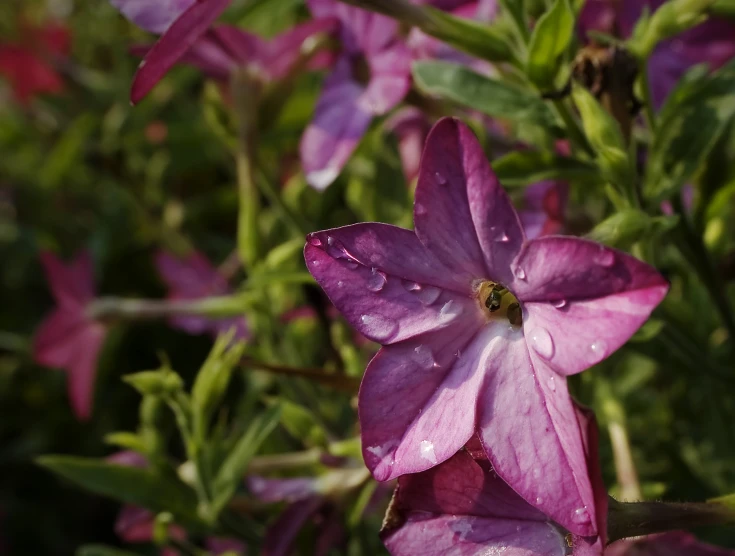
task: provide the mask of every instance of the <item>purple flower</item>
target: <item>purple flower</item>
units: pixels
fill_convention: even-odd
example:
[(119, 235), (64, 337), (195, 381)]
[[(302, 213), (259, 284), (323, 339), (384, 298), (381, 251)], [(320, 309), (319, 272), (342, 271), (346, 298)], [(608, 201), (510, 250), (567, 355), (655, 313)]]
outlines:
[(502, 553), (508, 556), (598, 556), (602, 554), (606, 534), (607, 496), (601, 477), (597, 455), (597, 429), (591, 413), (574, 406), (580, 422), (571, 424), (580, 428), (586, 448), (587, 464), (595, 492), (595, 508), (590, 510), (596, 518), (598, 535), (583, 538), (569, 533), (540, 511), (527, 503), (496, 475), (481, 450), (460, 451), (450, 459), (428, 471), (401, 477), (381, 535), (388, 550), (395, 556), (455, 554), (463, 556)]
[(527, 237), (532, 239), (538, 237), (562, 233), (564, 226), (564, 215), (568, 194), (568, 186), (565, 182), (543, 181), (527, 187), (524, 191), (525, 206), (523, 210), (519, 211), (519, 216)]
[[(661, 42), (652, 53), (649, 63), (649, 79), (654, 105), (660, 107), (668, 94), (687, 70), (692, 66), (701, 63), (708, 63), (711, 69), (718, 69), (735, 55), (735, 24), (723, 19), (711, 18), (703, 23), (676, 36)], [(637, 21), (646, 7), (653, 11), (663, 4), (665, 0), (588, 0), (580, 15), (580, 29), (583, 34), (591, 30), (596, 30), (616, 34), (623, 38), (629, 38)]]
[(42, 365), (61, 368), (67, 372), (68, 395), (76, 417), (81, 420), (89, 419), (92, 409), (97, 361), (107, 331), (102, 324), (90, 318), (87, 313), (87, 306), (94, 299), (95, 293), (92, 261), (90, 253), (83, 250), (70, 263), (65, 264), (50, 252), (41, 253), (40, 257), (48, 283), (57, 305), (51, 314), (46, 317), (37, 330), (34, 338), (33, 349), (34, 360)]
[(468, 127), (454, 119), (442, 119), (430, 132), (423, 155), (414, 205), (415, 232), (379, 223), (358, 224), (310, 234), (304, 251), (307, 267), (338, 309), (359, 332), (384, 346), (368, 365), (359, 394), (359, 411), (365, 463), (379, 481), (426, 470), (450, 458), (477, 432), (497, 474), (524, 498), (576, 535), (595, 535), (593, 493), (585, 467), (583, 440), (577, 425), (565, 378), (594, 365), (615, 351), (639, 328), (668, 290), (665, 280), (650, 266), (624, 253), (579, 238), (554, 236), (527, 240), (514, 209), (485, 158), (481, 146)]
[(735, 551), (699, 542), (693, 535), (683, 532), (673, 532), (664, 534), (648, 536), (640, 539), (619, 541), (612, 544), (605, 550), (605, 556), (735, 556)]
[(402, 100), (410, 88), (410, 73), (411, 53), (398, 34), (398, 23), (384, 16), (346, 5), (334, 0), (309, 0), (308, 4), (315, 18), (335, 17), (341, 22), (340, 35), (343, 51), (325, 82), (315, 109), (314, 118), (302, 137), (300, 148), (301, 159), (308, 183), (318, 189), (323, 190), (334, 181), (355, 149), (375, 116), (384, 115)]
[(197, 67), (210, 77), (221, 80), (227, 80), (234, 68), (247, 66), (258, 71), (263, 80), (280, 80), (293, 69), (301, 54), (301, 49), (305, 40), (317, 33), (330, 32), (335, 28), (336, 20), (329, 18), (298, 25), (269, 41), (231, 26), (211, 26), (229, 4), (230, 0), (188, 0), (170, 1), (154, 7), (142, 4), (139, 0), (116, 0), (112, 3), (135, 23), (144, 28), (154, 32), (164, 33), (151, 48), (135, 49), (145, 56), (135, 76), (131, 91), (131, 101), (138, 103), (162, 78), (176, 63), (185, 63)]
[(385, 122), (386, 128), (397, 136), (399, 153), (406, 182), (411, 183), (418, 175), (420, 160), (425, 140), (430, 129), (430, 121), (422, 111), (414, 107), (406, 107), (397, 112)]
[[(193, 252), (185, 257), (179, 258), (162, 251), (155, 256), (155, 264), (163, 280), (169, 288), (168, 299), (174, 301), (193, 300), (216, 296), (228, 295), (232, 291), (225, 277), (221, 275), (201, 253)], [(209, 333), (216, 335), (227, 332), (234, 327), (236, 330), (234, 339), (248, 339), (250, 334), (246, 319), (242, 317), (235, 317), (214, 320), (206, 317), (193, 316), (178, 316), (171, 319), (171, 326), (181, 329), (191, 334), (198, 334)]]

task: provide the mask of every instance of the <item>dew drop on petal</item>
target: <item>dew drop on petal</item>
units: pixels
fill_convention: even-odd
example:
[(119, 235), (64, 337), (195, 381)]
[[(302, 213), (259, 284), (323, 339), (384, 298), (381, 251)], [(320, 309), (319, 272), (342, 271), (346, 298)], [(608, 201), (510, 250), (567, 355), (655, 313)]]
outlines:
[(555, 392), (556, 390), (555, 381), (555, 377), (552, 375), (549, 380), (549, 386), (550, 390)]
[(612, 267), (615, 261), (615, 256), (613, 252), (608, 249), (602, 248), (595, 258), (595, 262), (600, 265), (607, 268)]
[(444, 322), (448, 322), (454, 319), (463, 313), (463, 307), (458, 303), (453, 300), (448, 300), (442, 307), (439, 314), (440, 319)]
[(402, 280), (401, 283), (405, 290), (411, 292), (417, 291), (421, 289), (421, 285), (416, 282), (408, 280)]
[(434, 447), (433, 443), (427, 440), (420, 441), (420, 454), (421, 458), (429, 461), (433, 464), (437, 464), (437, 459), (435, 454)]
[(317, 247), (321, 247), (322, 243), (319, 237), (315, 234), (309, 234), (307, 238), (308, 243), (313, 246)]
[(361, 332), (366, 336), (381, 341), (391, 338), (396, 332), (398, 328), (398, 323), (390, 318), (378, 315), (369, 315), (365, 314), (360, 317), (360, 320), (363, 326)]
[(537, 497), (536, 500), (536, 504), (539, 505), (543, 503), (543, 498), (539, 497)]
[(376, 268), (372, 268), (371, 276), (369, 278), (367, 282), (367, 289), (373, 292), (378, 292), (382, 290), (386, 284), (387, 278), (385, 274), (377, 269)]
[(590, 346), (590, 350), (592, 351), (594, 360), (599, 361), (605, 354), (607, 346), (603, 340), (595, 340)]
[(312, 266), (316, 267), (319, 266), (319, 261), (317, 260), (312, 260), (311, 262)]
[(344, 264), (348, 269), (353, 270), (357, 269), (359, 265), (356, 261), (352, 260), (345, 260)]
[(344, 286), (344, 282), (342, 281), (338, 281), (337, 284), (337, 286), (341, 288), (342, 287)]
[(445, 185), (447, 184), (447, 180), (441, 173), (437, 172), (435, 172), (435, 176), (436, 180), (439, 185)]
[(412, 357), (413, 361), (417, 363), (422, 369), (429, 369), (435, 366), (436, 364), (433, 354), (430, 348), (424, 345), (418, 345), (414, 350), (414, 354)]
[(419, 203), (415, 203), (414, 208), (415, 215), (419, 216), (424, 215), (427, 213), (427, 209), (424, 205)]
[(564, 299), (560, 299), (553, 302), (553, 306), (557, 309), (562, 309), (567, 306), (567, 301)]
[(415, 292), (420, 302), (425, 305), (430, 305), (437, 300), (441, 293), (441, 289), (433, 286), (424, 286)]
[(589, 521), (590, 517), (586, 507), (581, 507), (576, 509), (575, 509), (573, 514), (572, 519), (575, 523), (585, 523)]
[(531, 331), (530, 335), (531, 343), (535, 351), (542, 357), (548, 360), (552, 358), (554, 354), (555, 348), (553, 341), (549, 333), (545, 328), (539, 327)]
[(526, 278), (526, 273), (524, 269), (519, 266), (517, 268), (516, 266), (514, 273), (517, 278), (521, 280), (525, 280)]

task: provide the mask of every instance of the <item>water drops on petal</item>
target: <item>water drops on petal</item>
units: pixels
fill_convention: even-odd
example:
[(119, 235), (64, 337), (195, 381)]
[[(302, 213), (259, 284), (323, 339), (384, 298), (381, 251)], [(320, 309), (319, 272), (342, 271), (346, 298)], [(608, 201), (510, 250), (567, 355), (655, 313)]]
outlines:
[(437, 364), (433, 354), (431, 350), (428, 346), (420, 345), (414, 348), (414, 353), (412, 356), (413, 361), (421, 368), (426, 370), (438, 365)]
[(516, 266), (514, 273), (515, 277), (521, 280), (526, 280), (526, 274), (525, 270), (521, 267), (520, 266)]
[(406, 291), (413, 292), (420, 290), (421, 290), (421, 285), (416, 282), (408, 280), (402, 280), (401, 282), (403, 287)]
[(379, 315), (375, 315), (364, 314), (360, 318), (363, 327), (361, 332), (365, 335), (378, 341), (384, 341), (393, 337), (398, 330), (398, 324), (395, 320)]
[(419, 216), (424, 215), (427, 213), (427, 209), (424, 205), (419, 203), (415, 203), (414, 208), (415, 215)]
[(539, 327), (532, 330), (529, 334), (530, 342), (535, 351), (544, 359), (549, 360), (553, 357), (555, 350), (554, 342), (548, 331), (545, 328)]
[(316, 247), (321, 247), (322, 243), (321, 239), (315, 234), (310, 234), (307, 236), (307, 240), (309, 244)]
[(614, 252), (609, 249), (600, 246), (600, 250), (595, 258), (595, 262), (601, 266), (608, 268), (614, 265), (615, 257)]
[(441, 289), (433, 286), (423, 286), (418, 290), (416, 291), (416, 295), (421, 303), (428, 306), (434, 303), (438, 299), (441, 294)]
[(542, 497), (537, 497), (535, 501), (537, 506), (543, 503), (544, 501)]
[(371, 274), (367, 282), (367, 289), (373, 292), (378, 292), (382, 290), (386, 285), (387, 279), (386, 275), (382, 272), (375, 268), (372, 268)]
[(435, 176), (436, 180), (439, 185), (445, 185), (447, 184), (447, 180), (441, 173), (437, 172), (435, 172)]
[(602, 359), (606, 355), (607, 345), (604, 340), (595, 340), (590, 346), (590, 350), (592, 354), (593, 361), (596, 362)]
[(565, 308), (567, 305), (567, 301), (564, 299), (560, 299), (558, 300), (557, 300), (552, 303), (555, 308), (560, 310)]
[(575, 509), (572, 516), (572, 520), (576, 523), (585, 523), (590, 520), (590, 516), (586, 506)]
[(438, 463), (435, 453), (433, 443), (427, 440), (420, 441), (420, 454), (421, 458), (429, 461), (435, 465)]

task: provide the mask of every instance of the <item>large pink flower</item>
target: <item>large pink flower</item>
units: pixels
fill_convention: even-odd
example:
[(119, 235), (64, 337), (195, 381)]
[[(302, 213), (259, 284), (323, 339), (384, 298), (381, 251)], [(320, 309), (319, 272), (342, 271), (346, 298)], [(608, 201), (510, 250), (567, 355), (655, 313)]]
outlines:
[[(184, 257), (178, 257), (162, 251), (156, 254), (155, 263), (160, 275), (169, 288), (168, 300), (176, 301), (195, 300), (215, 296), (222, 296), (230, 294), (232, 290), (226, 279), (207, 259), (204, 255), (198, 252), (193, 252)], [(216, 335), (235, 329), (235, 339), (245, 340), (251, 336), (245, 317), (234, 317), (219, 319), (215, 319), (194, 315), (173, 317), (170, 322), (172, 326), (193, 334), (210, 333)]]
[(33, 347), (34, 359), (40, 364), (64, 369), (68, 376), (68, 395), (75, 414), (80, 420), (86, 420), (91, 416), (97, 361), (106, 333), (105, 326), (87, 316), (87, 307), (95, 295), (92, 261), (90, 254), (84, 251), (66, 265), (50, 252), (41, 253), (41, 259), (47, 280), (57, 305), (53, 312), (43, 321), (36, 332)]
[(596, 535), (591, 487), (585, 468), (584, 451), (565, 377), (583, 371), (617, 350), (639, 327), (665, 295), (668, 285), (655, 269), (626, 254), (583, 239), (553, 236), (527, 240), (513, 206), (491, 169), (475, 136), (465, 125), (454, 119), (443, 119), (431, 131), (423, 153), (414, 209), (415, 232), (379, 223), (358, 224), (310, 234), (305, 250), (307, 267), (345, 318), (363, 335), (384, 345), (366, 369), (358, 399), (365, 462), (378, 481), (429, 469), (452, 456), (477, 432), (496, 471), (517, 493), (575, 534)]
[(678, 531), (659, 535), (651, 535), (643, 538), (619, 541), (610, 545), (604, 552), (604, 556), (735, 556), (735, 551), (700, 542), (691, 534)]
[(598, 556), (602, 553), (606, 537), (607, 495), (601, 477), (597, 455), (597, 428), (591, 413), (575, 405), (578, 421), (572, 424), (578, 426), (586, 448), (587, 464), (595, 495), (595, 507), (591, 511), (596, 518), (598, 534), (586, 538), (570, 534), (540, 511), (527, 503), (496, 475), (481, 449), (473, 449), (478, 442), (474, 439), (467, 448), (433, 469), (417, 474), (405, 475), (401, 477), (381, 535), (392, 556), (435, 555), (479, 556), (486, 554), (502, 554), (506, 556)]

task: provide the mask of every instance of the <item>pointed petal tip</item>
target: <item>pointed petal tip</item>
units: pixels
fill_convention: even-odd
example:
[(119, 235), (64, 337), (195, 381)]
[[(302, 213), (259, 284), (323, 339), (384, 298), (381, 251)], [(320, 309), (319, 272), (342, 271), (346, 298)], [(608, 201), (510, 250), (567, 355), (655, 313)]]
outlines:
[(331, 167), (329, 167), (322, 169), (309, 172), (306, 175), (306, 181), (311, 187), (319, 191), (323, 191), (324, 190), (335, 181), (339, 174), (339, 169)]

